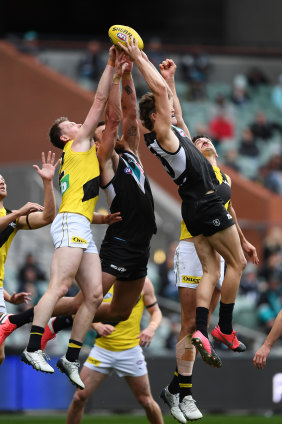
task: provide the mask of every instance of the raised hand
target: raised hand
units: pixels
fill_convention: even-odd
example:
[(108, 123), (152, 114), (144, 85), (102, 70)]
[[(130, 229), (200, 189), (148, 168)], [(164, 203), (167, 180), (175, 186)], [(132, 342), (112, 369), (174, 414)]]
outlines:
[(52, 180), (54, 176), (55, 170), (60, 161), (60, 159), (59, 158), (55, 164), (54, 165), (55, 159), (55, 154), (50, 151), (49, 151), (47, 156), (47, 160), (45, 160), (45, 154), (46, 153), (42, 152), (42, 169), (40, 169), (37, 165), (33, 165), (39, 175), (43, 180), (47, 180), (51, 181)]
[(134, 39), (130, 39), (127, 35), (126, 37), (126, 46), (125, 46), (121, 43), (120, 42), (118, 43), (119, 47), (123, 49), (131, 59), (134, 63), (138, 58), (142, 57), (141, 51), (140, 50), (138, 46), (138, 39), (132, 38)]
[(159, 66), (159, 67), (161, 74), (165, 80), (167, 80), (173, 78), (177, 67), (173, 60), (171, 59), (165, 59)]

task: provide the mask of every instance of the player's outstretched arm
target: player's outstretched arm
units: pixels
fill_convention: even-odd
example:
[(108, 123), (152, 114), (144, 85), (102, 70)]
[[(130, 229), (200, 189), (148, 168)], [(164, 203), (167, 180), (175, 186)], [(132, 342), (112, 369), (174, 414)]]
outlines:
[(104, 224), (111, 225), (122, 220), (122, 217), (120, 216), (120, 212), (117, 212), (113, 214), (106, 214), (106, 215), (95, 212), (94, 211), (92, 222), (92, 224)]
[(33, 165), (43, 182), (44, 192), (44, 206), (41, 212), (37, 211), (38, 212), (31, 211), (24, 216), (20, 217), (17, 223), (17, 227), (20, 229), (33, 229), (40, 228), (51, 223), (55, 217), (56, 213), (56, 206), (53, 187), (53, 179), (56, 167), (59, 163), (58, 159), (55, 164), (55, 153), (49, 151), (46, 159), (43, 151), (42, 154), (42, 168), (40, 168), (36, 165)]
[[(114, 151), (118, 133), (118, 128), (122, 117), (121, 108), (121, 100), (120, 83), (122, 74), (123, 52), (117, 49), (116, 48), (116, 52), (115, 73), (113, 79), (111, 88), (107, 108), (106, 123), (105, 128), (99, 148), (98, 153), (98, 157), (101, 170), (107, 173), (106, 178), (108, 179), (112, 179), (114, 175), (112, 164), (112, 158)], [(105, 182), (103, 180), (103, 185)]]
[(253, 360), (253, 365), (258, 368), (262, 370), (265, 366), (266, 364), (266, 360), (269, 354), (271, 349), (274, 344), (282, 334), (282, 309), (277, 316), (274, 322), (273, 326), (264, 343), (258, 350), (255, 354)]
[(155, 294), (154, 287), (152, 283), (148, 277), (146, 277), (143, 290), (143, 298), (145, 306), (148, 311), (150, 315), (150, 321), (148, 326), (140, 333), (138, 337), (140, 340), (139, 344), (143, 347), (149, 347), (152, 339), (154, 337), (156, 329), (158, 328), (161, 322), (162, 318), (162, 314), (159, 308)]
[(125, 55), (126, 60), (122, 68), (122, 96), (121, 100), (122, 110), (122, 122), (123, 134), (122, 138), (129, 146), (136, 156), (138, 156), (138, 150), (140, 138), (139, 128), (137, 116), (137, 101), (135, 88), (133, 79), (132, 74), (133, 63), (127, 55)]
[(11, 295), (4, 289), (3, 288), (4, 296), (4, 300), (8, 302), (17, 305), (23, 303), (27, 304), (30, 300), (31, 302), (31, 293), (25, 292), (18, 292), (20, 293), (13, 292), (13, 294)]
[(109, 51), (109, 58), (107, 64), (99, 82), (93, 103), (84, 122), (75, 138), (72, 148), (75, 151), (87, 151), (89, 148), (89, 143), (93, 136), (98, 123), (104, 118), (106, 103), (107, 103), (111, 87), (114, 70), (115, 62), (115, 57), (116, 55), (114, 46), (112, 46)]
[(175, 74), (177, 67), (175, 63), (172, 59), (165, 59), (159, 66), (160, 71), (162, 76), (168, 85), (172, 93), (173, 97), (174, 112), (177, 120), (177, 126), (183, 130), (191, 140), (191, 136), (189, 130), (184, 121), (182, 111), (181, 105), (176, 91), (175, 82)]

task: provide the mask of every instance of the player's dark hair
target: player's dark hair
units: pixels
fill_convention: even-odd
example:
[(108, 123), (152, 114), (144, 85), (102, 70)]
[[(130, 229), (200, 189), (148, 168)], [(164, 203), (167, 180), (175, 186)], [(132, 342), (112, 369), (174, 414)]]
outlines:
[(60, 139), (61, 133), (61, 129), (59, 126), (61, 123), (70, 120), (66, 117), (61, 117), (57, 119), (56, 119), (49, 131), (49, 137), (52, 144), (56, 147), (62, 149), (64, 149), (65, 143)]
[(212, 143), (212, 139), (208, 136), (204, 135), (196, 135), (198, 136), (194, 136), (192, 139), (192, 141), (195, 145), (195, 143), (198, 139), (205, 138), (211, 141)]
[(151, 118), (151, 114), (156, 112), (155, 102), (155, 98), (153, 94), (149, 92), (142, 96), (142, 97), (139, 103), (139, 109), (140, 119), (145, 128), (146, 128), (151, 131), (153, 130), (153, 123)]
[[(101, 126), (105, 125), (105, 121), (100, 121), (97, 125), (96, 129), (100, 127)], [(94, 142), (99, 141), (99, 140), (96, 134), (96, 130), (95, 130), (93, 138), (94, 138)]]

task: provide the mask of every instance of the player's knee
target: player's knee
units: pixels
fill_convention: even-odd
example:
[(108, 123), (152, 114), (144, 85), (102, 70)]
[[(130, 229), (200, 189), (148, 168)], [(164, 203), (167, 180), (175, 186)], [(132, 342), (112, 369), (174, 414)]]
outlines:
[(84, 390), (77, 390), (74, 395), (73, 398), (73, 406), (76, 408), (83, 408), (87, 400), (88, 400), (88, 396)]
[(97, 308), (101, 303), (103, 299), (103, 297), (102, 293), (98, 292), (100, 293), (93, 293), (91, 297), (89, 297), (89, 300), (94, 307)]
[(137, 396), (137, 399), (141, 406), (146, 410), (150, 409), (152, 408), (153, 400), (152, 396), (151, 396), (148, 394), (141, 394)]

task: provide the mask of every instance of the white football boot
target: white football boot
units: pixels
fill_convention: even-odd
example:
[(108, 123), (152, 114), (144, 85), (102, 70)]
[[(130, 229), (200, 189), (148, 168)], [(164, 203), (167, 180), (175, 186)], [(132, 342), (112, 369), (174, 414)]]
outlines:
[(79, 373), (79, 368), (80, 364), (79, 361), (72, 362), (67, 360), (65, 355), (59, 359), (59, 360), (56, 365), (60, 370), (61, 372), (66, 374), (71, 382), (77, 387), (81, 389), (82, 389), (86, 388), (84, 384), (80, 378)]
[(169, 406), (171, 415), (179, 422), (183, 424), (187, 423), (186, 422), (186, 419), (179, 406), (179, 393), (175, 394), (170, 393), (167, 385), (162, 391), (160, 396), (163, 401)]
[(183, 413), (187, 420), (192, 421), (200, 419), (204, 416), (202, 414), (199, 410), (196, 405), (196, 401), (193, 399), (191, 395), (188, 395), (183, 398), (182, 402), (179, 403), (179, 407)]
[(33, 368), (42, 372), (49, 373), (54, 373), (54, 369), (49, 365), (45, 358), (48, 358), (46, 354), (41, 351), (43, 350), (38, 350), (34, 352), (28, 352), (26, 348), (22, 353), (21, 356), (21, 361), (22, 361), (27, 364), (32, 366)]

